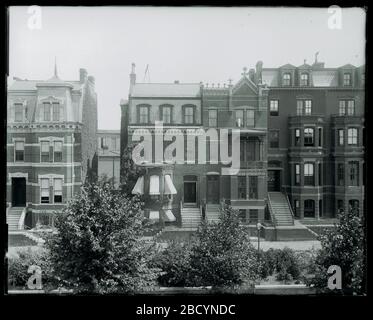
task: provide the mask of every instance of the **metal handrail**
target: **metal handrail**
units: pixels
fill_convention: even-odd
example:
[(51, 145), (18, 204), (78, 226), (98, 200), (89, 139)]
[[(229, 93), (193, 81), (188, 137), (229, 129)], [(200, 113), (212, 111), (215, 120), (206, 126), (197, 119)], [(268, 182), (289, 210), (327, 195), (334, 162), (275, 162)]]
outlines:
[(291, 204), (290, 203), (287, 192), (285, 195), (285, 197), (286, 199), (291, 213), (293, 221), (293, 226), (294, 224), (295, 217), (294, 215)]
[(273, 211), (273, 209), (271, 205), (270, 195), (268, 192), (267, 196), (268, 194), (268, 202), (269, 208), (271, 219), (275, 227), (276, 225), (277, 227), (277, 221)]

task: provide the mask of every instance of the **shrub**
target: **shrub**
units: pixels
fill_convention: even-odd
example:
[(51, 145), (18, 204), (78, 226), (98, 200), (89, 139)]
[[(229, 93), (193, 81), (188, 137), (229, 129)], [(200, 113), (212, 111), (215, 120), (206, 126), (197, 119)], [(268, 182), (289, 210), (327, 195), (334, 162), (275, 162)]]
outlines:
[(262, 251), (260, 255), (261, 259), (260, 273), (263, 279), (276, 273), (276, 279), (280, 281), (296, 280), (300, 278), (301, 271), (299, 259), (296, 254), (293, 250), (289, 248), (279, 249), (274, 249), (270, 248), (270, 249), (266, 251)]
[(42, 273), (42, 281), (43, 289), (47, 289), (54, 286), (56, 282), (52, 272), (52, 269), (49, 257), (48, 251), (44, 249), (39, 249), (33, 251), (29, 248), (28, 250), (19, 251), (17, 256), (13, 256), (9, 257), (8, 262), (8, 282), (10, 287), (16, 287), (27, 288), (27, 282), (31, 275), (28, 271), (28, 268), (33, 265), (40, 266)]
[(60, 277), (65, 287), (73, 288), (75, 292), (104, 293), (133, 293), (139, 290), (150, 289), (158, 275), (157, 270), (148, 267), (148, 263), (154, 250), (153, 246), (145, 243), (141, 239), (144, 230), (143, 221), (141, 213), (142, 203), (137, 196), (129, 198), (117, 192), (113, 192), (112, 187), (107, 184), (99, 185), (87, 184), (82, 187), (80, 194), (74, 197), (57, 217), (55, 225), (58, 231), (52, 238), (46, 241), (46, 245), (49, 249), (51, 254), (51, 260), (56, 275)]
[(319, 238), (321, 242), (321, 247), (314, 261), (314, 277), (308, 281), (308, 284), (313, 285), (322, 292), (331, 293), (327, 286), (329, 274), (327, 272), (328, 268), (333, 265), (338, 265), (342, 271), (342, 293), (347, 294), (365, 294), (364, 280), (365, 276), (364, 228), (364, 224), (361, 217), (352, 209), (339, 215), (340, 221), (335, 228), (324, 232)]
[(197, 240), (194, 244), (191, 249), (190, 259), (194, 283), (203, 286), (230, 286), (239, 285), (245, 282), (253, 282), (257, 276), (258, 267), (257, 260), (257, 253), (250, 242), (248, 233), (241, 227), (237, 211), (223, 203), (222, 206), (220, 219), (218, 223), (203, 223), (197, 233)]
[(190, 244), (188, 243), (183, 244), (176, 241), (172, 241), (164, 251), (160, 251), (156, 254), (152, 260), (152, 264), (153, 266), (162, 270), (162, 274), (158, 277), (158, 281), (160, 285), (165, 286), (173, 286), (180, 287), (192, 285), (191, 280), (190, 252)]

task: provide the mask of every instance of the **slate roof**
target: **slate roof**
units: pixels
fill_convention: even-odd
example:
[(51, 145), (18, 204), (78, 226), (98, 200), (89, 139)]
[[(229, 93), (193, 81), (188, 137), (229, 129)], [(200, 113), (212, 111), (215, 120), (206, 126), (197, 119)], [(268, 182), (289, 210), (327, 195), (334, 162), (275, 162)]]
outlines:
[(169, 83), (138, 83), (133, 86), (131, 96), (134, 97), (196, 97), (200, 97), (200, 84), (191, 84)]
[(32, 90), (37, 90), (36, 85), (39, 84), (46, 84), (61, 83), (65, 83), (69, 84), (73, 86), (73, 90), (78, 90), (81, 88), (82, 84), (78, 81), (64, 81), (59, 79), (55, 79), (53, 78), (49, 80), (16, 80), (10, 85), (9, 86), (8, 90), (27, 90), (25, 91)]

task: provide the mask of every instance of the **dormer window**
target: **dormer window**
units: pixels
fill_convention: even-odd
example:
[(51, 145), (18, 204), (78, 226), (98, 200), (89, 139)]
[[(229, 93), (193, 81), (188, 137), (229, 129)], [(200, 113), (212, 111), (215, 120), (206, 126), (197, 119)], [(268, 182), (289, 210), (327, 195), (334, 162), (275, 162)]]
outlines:
[(17, 103), (14, 105), (15, 115), (15, 122), (22, 122), (23, 120), (23, 105), (21, 103)]
[(52, 103), (53, 117), (53, 121), (60, 121), (60, 104), (58, 102), (54, 102)]
[(283, 86), (290, 86), (291, 84), (291, 74), (289, 73), (284, 73), (283, 76)]
[(51, 104), (48, 102), (44, 102), (43, 105), (43, 121), (50, 121), (51, 119)]
[(309, 86), (309, 77), (308, 73), (303, 73), (301, 74), (300, 85), (303, 86)]
[(344, 73), (343, 76), (343, 86), (351, 86), (352, 82), (351, 84), (351, 73)]

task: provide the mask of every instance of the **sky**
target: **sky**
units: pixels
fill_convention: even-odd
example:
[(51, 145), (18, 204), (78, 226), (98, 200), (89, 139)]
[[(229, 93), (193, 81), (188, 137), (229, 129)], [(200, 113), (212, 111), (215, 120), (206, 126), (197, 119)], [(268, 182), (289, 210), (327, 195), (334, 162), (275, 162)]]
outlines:
[[(306, 60), (310, 64), (314, 63), (315, 53), (319, 51), (318, 60), (324, 62), (326, 67), (337, 67), (349, 63), (359, 66), (365, 63), (365, 11), (359, 8), (343, 8), (341, 13), (328, 12), (328, 8), (278, 8), (242, 7), (238, 8), (194, 7), (41, 7), (40, 15), (27, 6), (9, 8), (9, 84), (14, 78), (45, 80), (52, 77), (56, 57), (59, 77), (64, 80), (79, 80), (79, 68), (86, 68), (89, 75), (94, 75), (98, 102), (98, 129), (120, 130), (120, 100), (128, 98), (130, 63), (136, 63), (137, 82), (173, 82), (178, 79), (181, 83), (227, 83), (230, 78), (235, 82), (240, 79), (243, 67), (254, 68), (257, 61), (263, 61), (263, 67), (277, 67), (289, 63), (298, 66)], [(144, 78), (147, 64), (149, 69), (148, 76)]]

